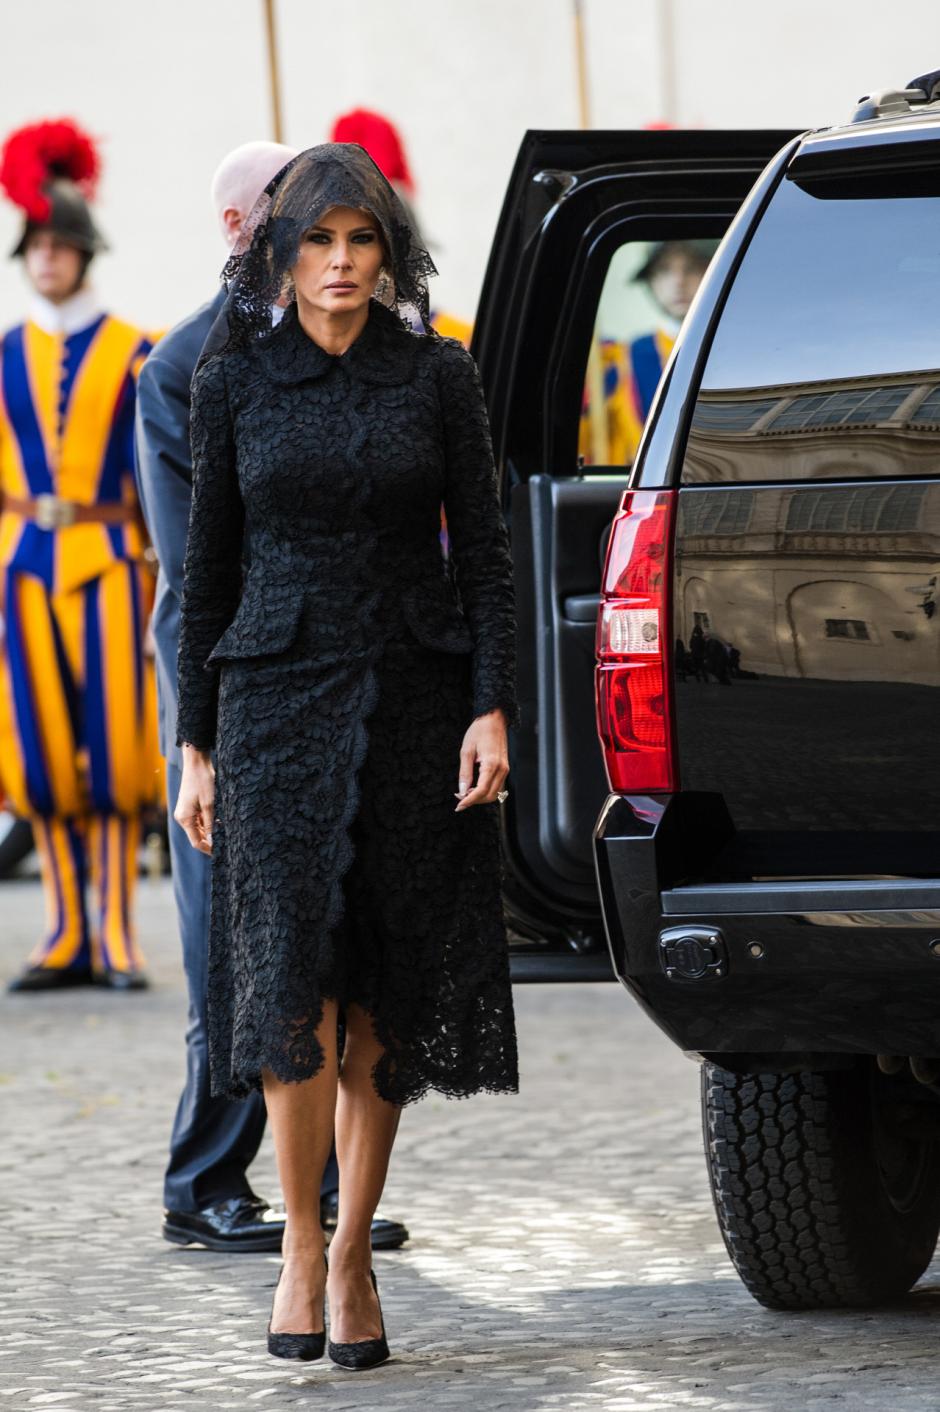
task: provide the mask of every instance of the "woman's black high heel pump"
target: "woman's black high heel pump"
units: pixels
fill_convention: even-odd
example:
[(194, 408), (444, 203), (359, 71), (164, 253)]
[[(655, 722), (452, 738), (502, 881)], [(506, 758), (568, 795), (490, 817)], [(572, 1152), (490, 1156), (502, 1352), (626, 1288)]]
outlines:
[[(302, 1334), (294, 1333), (273, 1333), (269, 1323), (267, 1333), (267, 1346), (269, 1354), (278, 1358), (305, 1361), (313, 1361), (322, 1357), (326, 1347), (326, 1334), (325, 1329), (319, 1332)], [(284, 1269), (282, 1264), (275, 1289), (279, 1284)]]
[(390, 1355), (374, 1270), (370, 1271), (370, 1278), (378, 1300), (382, 1332), (381, 1337), (349, 1343), (335, 1343), (330, 1339), (328, 1349), (330, 1359), (340, 1366), (354, 1370), (366, 1370), (387, 1360)]

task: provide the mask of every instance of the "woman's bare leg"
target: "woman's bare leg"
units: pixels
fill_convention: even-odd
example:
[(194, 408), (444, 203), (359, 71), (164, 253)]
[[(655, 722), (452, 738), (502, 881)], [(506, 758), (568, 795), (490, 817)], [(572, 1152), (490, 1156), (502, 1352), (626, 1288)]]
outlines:
[(323, 1329), (324, 1259), (324, 1237), (320, 1217), (320, 1194), (323, 1171), (331, 1149), (337, 1097), (337, 1004), (327, 1000), (317, 1035), (326, 1055), (323, 1069), (313, 1078), (297, 1083), (283, 1083), (267, 1070), (263, 1074), (265, 1101), (273, 1135), (278, 1171), (286, 1209), (286, 1224), (282, 1247), (283, 1269), (271, 1317), (271, 1332), (314, 1333)]
[(377, 1096), (372, 1081), (372, 1071), (383, 1052), (367, 1012), (352, 1004), (346, 1012), (345, 1044), (339, 1078), (335, 1133), (340, 1182), (338, 1224), (330, 1246), (329, 1290), (331, 1339), (338, 1344), (380, 1337), (381, 1331), (379, 1308), (369, 1277), (371, 1265), (371, 1224), (382, 1193), (401, 1110)]

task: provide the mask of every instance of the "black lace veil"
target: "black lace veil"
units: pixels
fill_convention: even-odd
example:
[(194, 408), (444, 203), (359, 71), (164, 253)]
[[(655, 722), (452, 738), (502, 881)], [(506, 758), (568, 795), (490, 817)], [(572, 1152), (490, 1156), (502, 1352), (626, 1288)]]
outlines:
[(269, 183), (248, 216), (221, 276), (227, 288), (226, 301), (201, 353), (200, 365), (210, 356), (246, 346), (273, 329), (273, 305), (289, 303), (294, 297), (289, 273), (297, 258), (301, 237), (329, 210), (339, 205), (368, 210), (380, 226), (386, 249), (385, 270), (374, 297), (398, 313), (406, 325), (431, 333), (427, 280), (437, 270), (402, 202), (380, 170), (361, 146), (349, 143), (325, 143), (300, 152)]

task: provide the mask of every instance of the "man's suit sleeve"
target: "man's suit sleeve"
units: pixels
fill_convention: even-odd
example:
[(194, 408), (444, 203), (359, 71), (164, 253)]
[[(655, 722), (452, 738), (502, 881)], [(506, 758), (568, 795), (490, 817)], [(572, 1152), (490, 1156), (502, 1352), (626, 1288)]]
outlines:
[(234, 617), (241, 593), (245, 516), (237, 475), (235, 440), (228, 398), (224, 357), (214, 357), (203, 365), (193, 381), (192, 410), (193, 489), (180, 615), (177, 741), (205, 750), (214, 749), (220, 667), (207, 661), (209, 656)]
[(182, 596), (183, 566), (192, 491), (192, 465), (190, 443), (190, 386), (186, 371), (157, 355), (146, 359), (139, 376), (137, 399), (137, 460), (140, 495), (145, 519), (164, 577), (178, 601)]

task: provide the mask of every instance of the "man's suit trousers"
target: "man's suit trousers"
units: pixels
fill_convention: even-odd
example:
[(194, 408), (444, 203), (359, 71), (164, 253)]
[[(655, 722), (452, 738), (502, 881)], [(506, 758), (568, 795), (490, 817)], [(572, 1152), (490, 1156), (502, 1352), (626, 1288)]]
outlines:
[(193, 848), (173, 816), (181, 782), (181, 772), (172, 764), (167, 764), (167, 793), (173, 883), (189, 997), (189, 1013), (186, 1040), (186, 1079), (173, 1126), (169, 1160), (164, 1183), (164, 1203), (168, 1210), (192, 1212), (228, 1198), (252, 1194), (246, 1171), (258, 1151), (264, 1131), (266, 1115), (262, 1094), (253, 1094), (243, 1102), (210, 1097), (207, 1044), (206, 985), (211, 859)]
[[(253, 1195), (245, 1172), (258, 1152), (267, 1116), (262, 1095), (256, 1093), (241, 1101), (210, 1097), (207, 1044), (206, 985), (211, 859), (191, 846), (182, 829), (173, 819), (181, 781), (179, 768), (167, 763), (167, 795), (173, 882), (189, 996), (189, 1020), (186, 1038), (186, 1079), (172, 1130), (169, 1161), (164, 1181), (164, 1204), (168, 1210), (191, 1212), (239, 1195)], [(334, 1196), (338, 1188), (338, 1172), (334, 1149), (324, 1172), (320, 1195)]]

